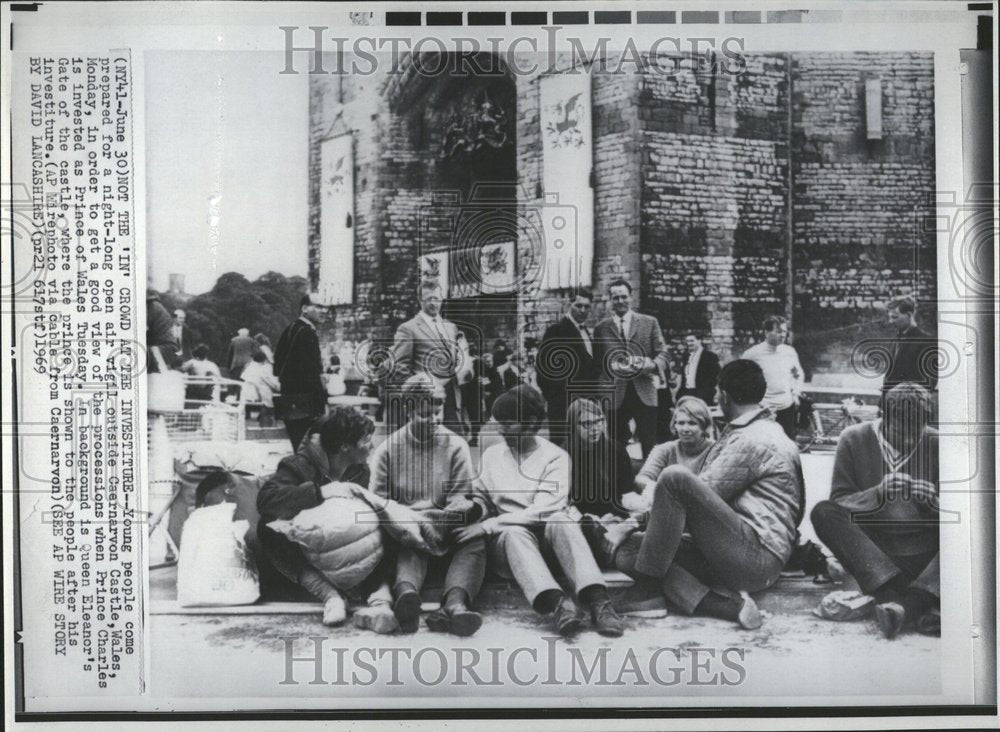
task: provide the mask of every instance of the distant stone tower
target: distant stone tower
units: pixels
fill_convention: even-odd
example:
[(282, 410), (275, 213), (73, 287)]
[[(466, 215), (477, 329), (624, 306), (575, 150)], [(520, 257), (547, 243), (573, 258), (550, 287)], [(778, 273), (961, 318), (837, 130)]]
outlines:
[(184, 295), (185, 279), (184, 274), (174, 273), (169, 274), (169, 292), (176, 295)]

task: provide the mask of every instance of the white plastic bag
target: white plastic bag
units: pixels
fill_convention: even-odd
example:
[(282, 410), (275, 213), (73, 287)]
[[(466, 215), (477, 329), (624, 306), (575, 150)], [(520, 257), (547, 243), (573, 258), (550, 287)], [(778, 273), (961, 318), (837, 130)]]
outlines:
[(247, 555), (243, 537), (249, 527), (247, 520), (233, 521), (236, 504), (226, 502), (200, 508), (192, 512), (185, 523), (178, 564), (177, 595), (180, 605), (186, 607), (253, 604), (259, 597), (258, 572)]

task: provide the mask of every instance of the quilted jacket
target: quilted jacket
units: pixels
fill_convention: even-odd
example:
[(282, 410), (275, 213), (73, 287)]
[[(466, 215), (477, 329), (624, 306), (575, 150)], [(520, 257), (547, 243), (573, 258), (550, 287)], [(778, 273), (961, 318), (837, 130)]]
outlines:
[(746, 414), (730, 422), (707, 456), (700, 475), (753, 529), (764, 547), (786, 562), (794, 545), (796, 529), (802, 518), (804, 507), (804, 482), (798, 448), (784, 433), (769, 410), (763, 408)]

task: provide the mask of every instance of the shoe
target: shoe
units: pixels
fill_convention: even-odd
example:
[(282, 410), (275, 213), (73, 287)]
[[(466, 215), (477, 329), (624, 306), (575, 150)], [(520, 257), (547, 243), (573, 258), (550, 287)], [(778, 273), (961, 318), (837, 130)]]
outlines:
[(393, 604), (392, 610), (399, 624), (400, 632), (410, 634), (417, 632), (419, 625), (419, 620), (421, 608), (421, 600), (419, 595), (416, 591), (409, 590), (399, 595)]
[(625, 616), (645, 618), (664, 618), (668, 616), (665, 598), (661, 592), (645, 583), (637, 582), (627, 588), (620, 599), (616, 601), (615, 606), (619, 614)]
[(624, 632), (624, 625), (622, 620), (609, 600), (596, 602), (591, 608), (591, 615), (592, 623), (600, 635), (607, 637), (621, 637)]
[(334, 592), (325, 602), (323, 612), (322, 623), (327, 626), (337, 626), (343, 624), (347, 617), (347, 610), (346, 603), (342, 595), (338, 592)]
[(745, 629), (754, 630), (761, 627), (763, 620), (759, 609), (755, 601), (745, 592), (741, 592), (740, 595), (743, 600), (737, 619), (740, 626)]
[(441, 607), (429, 614), (426, 620), (427, 627), (434, 632), (446, 633), (462, 637), (472, 636), (482, 626), (482, 615), (463, 606), (450, 608)]
[(875, 612), (878, 625), (884, 637), (888, 639), (893, 639), (898, 635), (903, 626), (905, 619), (905, 613), (904, 608), (900, 604), (893, 602), (887, 602), (876, 605)]
[(385, 601), (381, 601), (369, 605), (356, 611), (353, 616), (354, 627), (371, 630), (378, 634), (390, 634), (400, 629), (399, 623), (389, 603)]
[(552, 613), (557, 630), (560, 635), (567, 637), (574, 635), (583, 629), (584, 621), (584, 614), (568, 596), (563, 596)]
[(941, 637), (941, 622), (940, 611), (936, 608), (921, 615), (916, 624), (916, 628), (919, 633), (924, 635)]

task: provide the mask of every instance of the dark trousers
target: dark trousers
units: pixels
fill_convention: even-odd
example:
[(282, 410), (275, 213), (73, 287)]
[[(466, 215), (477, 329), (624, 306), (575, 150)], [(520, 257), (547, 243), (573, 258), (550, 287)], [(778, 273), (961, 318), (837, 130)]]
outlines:
[[(664, 590), (669, 600), (690, 613), (709, 590), (704, 583), (719, 584), (734, 591), (758, 591), (771, 585), (780, 575), (783, 565), (782, 560), (763, 546), (752, 528), (706, 483), (686, 468), (674, 465), (664, 469), (656, 485), (646, 531), (632, 534), (615, 556), (617, 569), (625, 573), (665, 579)], [(692, 541), (681, 544), (685, 528), (690, 533)]]
[(630, 436), (629, 421), (634, 418), (636, 424), (635, 435), (642, 448), (643, 458), (647, 457), (655, 444), (657, 433), (656, 427), (657, 413), (657, 407), (647, 405), (641, 400), (636, 391), (633, 383), (627, 382), (623, 401), (620, 407), (611, 409), (608, 420), (611, 428), (614, 433), (613, 438), (623, 444), (627, 444)]
[(873, 594), (889, 582), (901, 575), (907, 585), (928, 591), (936, 597), (940, 594), (937, 526), (927, 528), (927, 550), (913, 555), (903, 556), (889, 552), (885, 536), (878, 525), (855, 522), (853, 511), (830, 500), (819, 502), (812, 510), (811, 521), (818, 537), (852, 575), (866, 594)]
[(419, 591), (423, 587), (429, 570), (435, 573), (446, 567), (442, 598), (452, 589), (464, 590), (470, 602), (474, 601), (482, 586), (486, 568), (486, 539), (482, 537), (456, 547), (444, 557), (433, 557), (425, 553), (406, 548), (400, 548), (396, 560), (395, 586), (406, 581)]
[(775, 412), (775, 416), (776, 420), (790, 439), (795, 441), (797, 432), (797, 404), (793, 404), (787, 408)]
[(302, 439), (316, 420), (316, 418), (308, 418), (306, 419), (284, 420), (285, 428), (292, 446), (293, 451), (297, 451)]

